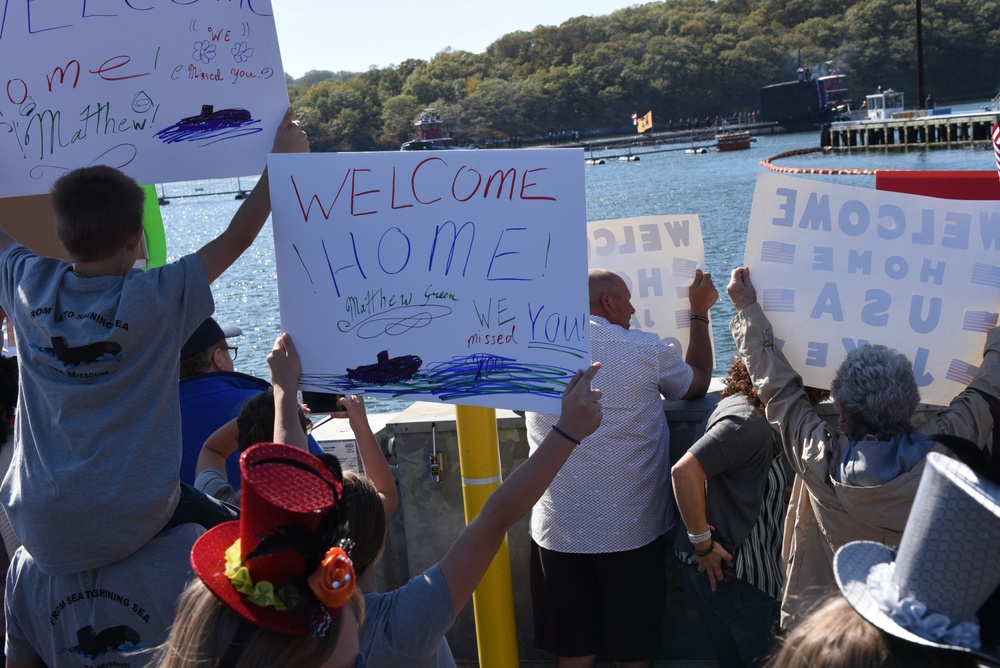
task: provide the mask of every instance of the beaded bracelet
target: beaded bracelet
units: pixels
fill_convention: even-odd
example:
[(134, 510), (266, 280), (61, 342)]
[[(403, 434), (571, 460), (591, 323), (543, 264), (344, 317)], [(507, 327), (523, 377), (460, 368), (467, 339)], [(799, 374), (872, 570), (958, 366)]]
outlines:
[(708, 317), (701, 315), (695, 314), (691, 314), (690, 316), (690, 320), (695, 321), (693, 320), (698, 320), (702, 321), (706, 323), (710, 323), (710, 321)]
[(580, 445), (581, 441), (569, 435), (565, 432), (553, 424), (552, 429), (558, 434), (568, 440), (572, 442), (576, 445)]
[(694, 553), (696, 557), (705, 557), (711, 554), (714, 550), (715, 544), (716, 546), (716, 542), (713, 537), (707, 550), (700, 552), (696, 549), (694, 549)]

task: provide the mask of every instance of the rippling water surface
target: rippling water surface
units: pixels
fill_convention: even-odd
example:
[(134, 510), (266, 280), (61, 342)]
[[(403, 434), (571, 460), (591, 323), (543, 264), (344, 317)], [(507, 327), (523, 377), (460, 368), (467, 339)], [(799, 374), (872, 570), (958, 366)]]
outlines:
[[(724, 292), (730, 269), (741, 264), (756, 177), (764, 170), (758, 162), (785, 151), (818, 145), (818, 132), (759, 136), (749, 150), (719, 153), (687, 154), (678, 150), (643, 155), (639, 162), (612, 161), (586, 168), (587, 220), (600, 220), (648, 215), (698, 213), (706, 246), (706, 269), (712, 272), (721, 297), (712, 314), (716, 347), (717, 375), (721, 375), (735, 351), (727, 325), (734, 312)], [(243, 330), (236, 370), (267, 379), (266, 356), (280, 330), (271, 224), (269, 220), (253, 246), (212, 286), (219, 322), (239, 325)], [(162, 207), (169, 259), (195, 251), (225, 228), (239, 204), (231, 191), (251, 188), (256, 179), (220, 180), (166, 184), (162, 187), (171, 204)], [(784, 159), (776, 163), (788, 167), (869, 169), (960, 170), (987, 170), (996, 168), (992, 151), (988, 147), (957, 149), (910, 149), (903, 151), (857, 151), (826, 154), (816, 153)], [(862, 187), (874, 187), (874, 176), (805, 175), (809, 178)], [(372, 397), (367, 400), (370, 413), (400, 410), (410, 402)], [(184, 198), (177, 195), (223, 193)]]

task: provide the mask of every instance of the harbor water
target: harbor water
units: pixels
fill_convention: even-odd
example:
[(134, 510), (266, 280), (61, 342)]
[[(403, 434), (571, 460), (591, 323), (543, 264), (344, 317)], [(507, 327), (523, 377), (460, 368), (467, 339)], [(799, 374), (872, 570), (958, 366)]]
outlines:
[[(818, 132), (759, 135), (748, 150), (686, 154), (683, 145), (671, 150), (640, 155), (640, 161), (607, 160), (604, 164), (586, 166), (587, 221), (667, 214), (698, 214), (705, 242), (706, 270), (712, 273), (721, 298), (711, 313), (716, 347), (717, 375), (722, 376), (735, 351), (727, 325), (734, 312), (724, 291), (731, 268), (741, 265), (756, 176), (765, 171), (760, 161), (783, 152), (818, 146)], [(281, 331), (271, 225), (270, 220), (251, 248), (211, 286), (216, 302), (216, 320), (242, 327), (236, 370), (267, 379), (266, 356)], [(232, 193), (240, 189), (248, 190), (256, 180), (244, 178), (162, 184), (162, 193), (170, 203), (161, 207), (167, 240), (168, 260), (195, 251), (225, 228), (240, 203)], [(997, 166), (989, 146), (956, 149), (936, 148), (882, 149), (813, 153), (782, 159), (779, 166), (828, 169), (991, 170)], [(873, 189), (876, 177), (869, 175), (808, 174), (802, 177)], [(411, 402), (373, 397), (367, 400), (369, 413), (401, 411)], [(315, 304), (316, 309), (329, 308), (333, 305)], [(597, 151), (585, 157), (601, 157)]]

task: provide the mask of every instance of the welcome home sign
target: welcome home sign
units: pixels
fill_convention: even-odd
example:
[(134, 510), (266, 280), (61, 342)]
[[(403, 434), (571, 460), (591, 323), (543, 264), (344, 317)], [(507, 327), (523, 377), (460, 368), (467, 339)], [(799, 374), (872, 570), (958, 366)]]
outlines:
[(881, 343), (902, 352), (911, 360), (923, 403), (946, 404), (968, 384), (980, 366), (986, 333), (997, 324), (1000, 311), (1000, 202), (948, 200), (844, 186), (768, 173), (758, 176), (744, 256), (759, 300), (773, 327), (776, 342), (807, 385), (828, 387), (846, 353), (864, 342)]

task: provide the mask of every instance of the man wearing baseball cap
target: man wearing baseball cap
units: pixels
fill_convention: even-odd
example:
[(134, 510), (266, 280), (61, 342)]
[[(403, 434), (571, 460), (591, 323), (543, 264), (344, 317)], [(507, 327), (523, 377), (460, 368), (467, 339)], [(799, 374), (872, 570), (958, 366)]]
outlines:
[(238, 348), (229, 345), (227, 339), (242, 335), (242, 330), (235, 326), (222, 327), (211, 317), (203, 322), (187, 340), (181, 350), (181, 358), (180, 379), (213, 371), (234, 371), (234, 362)]
[[(181, 405), (183, 450), (180, 477), (183, 482), (194, 486), (197, 460), (205, 441), (222, 425), (235, 418), (242, 404), (252, 396), (271, 388), (266, 380), (235, 371), (234, 362), (237, 358), (238, 347), (230, 344), (229, 339), (242, 335), (242, 329), (234, 326), (224, 327), (209, 317), (196, 330), (184, 345), (181, 352), (179, 396)], [(237, 491), (241, 481), (237, 452), (227, 459), (227, 479)], [(309, 436), (309, 451), (316, 455), (323, 452), (317, 442)]]

